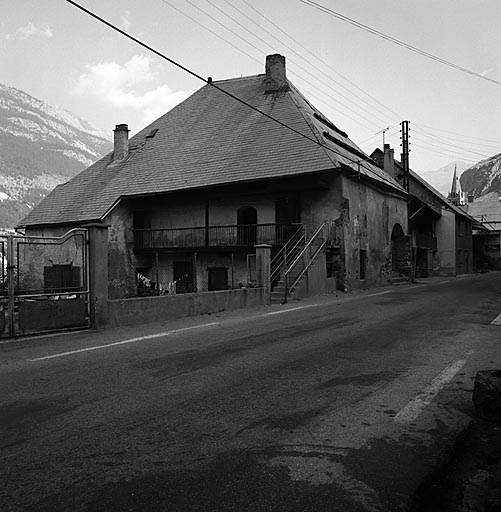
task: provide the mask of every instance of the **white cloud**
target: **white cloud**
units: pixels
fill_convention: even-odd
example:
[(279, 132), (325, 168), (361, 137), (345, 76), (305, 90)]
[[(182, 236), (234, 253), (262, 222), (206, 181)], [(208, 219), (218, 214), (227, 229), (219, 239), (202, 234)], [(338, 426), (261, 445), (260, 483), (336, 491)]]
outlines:
[[(109, 62), (87, 65), (87, 71), (79, 77), (73, 89), (73, 93), (101, 100), (111, 106), (129, 111), (131, 110), (141, 113), (143, 124), (148, 124), (172, 108), (187, 97), (188, 93), (184, 91), (173, 91), (165, 84), (161, 85), (157, 84), (157, 75), (152, 66), (152, 59), (145, 56), (135, 55), (123, 65), (116, 62)], [(142, 91), (138, 92), (135, 87), (143, 87)], [(145, 89), (147, 85), (151, 86)]]
[(130, 17), (131, 15), (129, 10), (126, 10), (124, 14), (121, 17), (122, 27), (126, 30), (131, 29), (129, 28), (133, 25), (132, 24)]
[(5, 36), (6, 39), (16, 40), (25, 40), (31, 37), (53, 38), (53, 32), (48, 24), (37, 26), (34, 23), (30, 22), (27, 25), (20, 27), (14, 32)]

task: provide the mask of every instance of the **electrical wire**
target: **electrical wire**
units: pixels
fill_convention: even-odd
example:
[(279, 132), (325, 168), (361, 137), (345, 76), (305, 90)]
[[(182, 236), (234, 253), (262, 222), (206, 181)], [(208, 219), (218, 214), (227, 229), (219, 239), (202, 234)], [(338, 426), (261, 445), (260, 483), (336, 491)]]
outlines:
[[(362, 115), (350, 107), (341, 103), (340, 101), (330, 95), (330, 93), (320, 88), (302, 76), (292, 72), (290, 73), (301, 80), (326, 96), (331, 101), (333, 101), (341, 105), (345, 108), (365, 121), (375, 126), (379, 126), (381, 122), (377, 123)], [(228, 31), (261, 53), (267, 53), (252, 43), (217, 19), (189, 0), (186, 0), (187, 3)], [(209, 4), (229, 18), (235, 23), (255, 37), (265, 45), (271, 47), (268, 43), (251, 31), (228, 14), (207, 0)], [(309, 74), (305, 68), (293, 61), (288, 59), (307, 74)], [(317, 78), (320, 83), (330, 88), (329, 84)], [(338, 95), (349, 101), (352, 101), (344, 95), (338, 93)], [(169, 3), (165, 0), (161, 0), (165, 3)], [(368, 113), (364, 108), (363, 110)]]
[[(378, 109), (372, 104), (360, 97), (354, 94), (352, 90), (336, 80), (322, 69), (314, 64), (290, 46), (263, 27), (237, 7), (226, 0), (222, 0), (227, 4), (245, 18), (276, 41), (282, 46), (286, 48), (292, 53), (297, 56), (334, 83), (346, 91), (378, 113), (388, 117), (388, 114)], [(266, 42), (253, 32), (236, 20), (226, 12), (214, 5), (210, 0), (206, 0), (208, 3), (221, 12), (247, 31), (263, 42)], [(342, 97), (348, 101), (357, 105), (357, 107), (372, 116), (376, 117), (374, 114), (357, 104), (350, 98), (336, 91), (337, 95)], [(308, 74), (306, 69), (289, 58), (288, 60), (296, 65)], [(331, 67), (315, 56), (325, 66)], [(330, 88), (331, 86), (320, 80), (320, 82)], [(378, 123), (385, 124), (379, 118)], [(259, 13), (265, 20), (270, 21), (265, 17)], [(287, 36), (298, 44), (300, 44), (288, 36)], [(281, 30), (285, 35), (285, 32)], [(254, 11), (256, 10), (251, 7)]]
[[(467, 153), (478, 156), (482, 158), (488, 158), (489, 156), (467, 148), (462, 147), (457, 145), (449, 143), (436, 139), (439, 145), (439, 149), (442, 149), (443, 146), (448, 146), (453, 149), (460, 150), (457, 152)], [(432, 145), (436, 145), (434, 140), (424, 140), (420, 138), (419, 133), (418, 136), (414, 135), (413, 139)], [(446, 149), (448, 148), (443, 148)]]
[(479, 161), (475, 160), (470, 157), (465, 157), (453, 152), (446, 152), (442, 151), (419, 144), (413, 144), (414, 147), (418, 148), (444, 156), (458, 158), (467, 162), (476, 163)]
[(342, 21), (346, 22), (354, 26), (397, 45), (405, 48), (413, 52), (465, 73), (501, 86), (501, 82), (483, 75), (464, 67), (446, 60), (393, 37), (359, 22), (340, 13), (319, 4), (311, 0), (298, 0), (305, 4), (313, 7)]
[[(424, 125), (421, 123), (418, 124), (414, 123), (414, 126), (420, 128), (422, 132), (430, 135), (442, 140), (455, 140), (463, 144), (475, 144), (475, 146), (481, 145), (481, 146), (501, 148), (501, 141), (497, 141), (489, 139), (485, 139), (482, 137), (469, 136), (437, 128), (434, 128)], [(430, 132), (436, 132), (445, 133), (445, 135), (434, 135)], [(460, 138), (466, 139), (464, 141), (456, 140)], [(455, 137), (451, 137), (452, 134)]]
[(224, 94), (283, 127), (305, 139), (321, 147), (325, 150), (333, 153), (341, 157), (350, 162), (362, 167), (372, 175), (376, 177), (378, 181), (384, 181), (394, 189), (396, 185), (363, 164), (370, 159), (367, 155), (366, 160), (355, 160), (345, 155), (322, 143), (316, 139), (305, 134), (257, 108), (205, 78), (145, 43), (108, 21), (91, 11), (82, 6), (73, 0), (65, 0), (69, 3), (83, 12), (115, 31), (175, 66)]
[(201, 23), (183, 11), (179, 9), (166, 0), (161, 0), (162, 2), (178, 12), (199, 26), (203, 28), (217, 37), (229, 45), (235, 48), (242, 53), (259, 64), (262, 62), (260, 61), (245, 51), (240, 48), (234, 46), (231, 42), (224, 38), (219, 34)]
[[(358, 86), (357, 84), (340, 73), (334, 68), (311, 51), (287, 33), (276, 24), (256, 9), (246, 0), (240, 0), (245, 4), (284, 35), (300, 47), (311, 56), (316, 59), (322, 64), (359, 91), (366, 95), (379, 105), (397, 117), (395, 118), (401, 120), (404, 116), (397, 113), (387, 106), (382, 103), (376, 98), (366, 91)], [(222, 0), (227, 3), (227, 0)]]

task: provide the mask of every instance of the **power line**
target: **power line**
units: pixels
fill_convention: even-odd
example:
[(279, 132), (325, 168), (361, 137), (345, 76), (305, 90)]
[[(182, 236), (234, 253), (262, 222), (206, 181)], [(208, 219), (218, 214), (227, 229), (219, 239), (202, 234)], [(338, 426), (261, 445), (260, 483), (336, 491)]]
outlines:
[[(348, 110), (362, 119), (374, 125), (375, 123), (351, 108), (337, 100), (331, 97), (329, 93), (315, 86), (312, 82), (293, 72), (290, 73), (301, 81), (306, 83), (326, 96), (331, 102), (328, 106), (347, 118), (352, 119), (341, 111), (332, 106), (333, 101), (341, 105)], [(209, 0), (206, 0), (210, 5), (257, 39), (266, 46), (272, 48), (270, 44), (226, 12), (213, 3)], [(189, 0), (186, 1), (200, 12), (260, 52), (261, 50), (238, 33), (228, 27), (219, 20), (215, 18), (199, 7), (195, 5)], [(239, 9), (233, 6), (226, 0), (223, 0), (231, 7), (251, 22), (302, 59), (306, 60), (301, 54), (282, 42), (267, 30), (261, 27), (251, 18), (244, 13)], [(161, 0), (167, 5), (173, 8), (201, 26), (208, 30), (228, 44), (235, 48), (235, 45), (214, 32), (198, 21), (190, 17), (186, 13), (175, 7), (166, 0)], [(318, 67), (310, 64), (316, 69), (340, 86), (349, 90)], [(460, 147), (461, 150), (475, 154), (481, 157), (486, 156), (466, 148)], [(258, 61), (253, 57), (236, 46), (237, 50), (238, 49), (258, 63)], [(309, 93), (310, 97), (314, 97), (324, 105), (324, 101), (313, 94)], [(443, 140), (443, 144), (455, 147), (459, 147), (445, 140)], [(300, 65), (293, 61), (291, 62), (307, 73), (309, 72)], [(348, 101), (352, 101), (344, 95), (337, 93)], [(273, 24), (269, 19), (261, 15), (264, 19)], [(323, 84), (330, 87), (326, 82), (319, 80)], [(434, 139), (439, 140), (439, 138), (429, 134)], [(285, 32), (275, 25), (280, 31), (287, 35)], [(373, 114), (362, 108), (368, 114)], [(388, 131), (388, 136), (392, 133)], [(368, 140), (374, 139), (374, 136), (369, 139)], [(366, 103), (363, 99), (359, 98)]]
[(453, 135), (457, 137), (474, 140), (480, 140), (484, 142), (490, 142), (500, 147), (501, 147), (501, 141), (499, 140), (486, 139), (483, 137), (477, 137), (470, 135), (464, 135), (464, 134), (447, 130), (431, 127), (424, 124), (420, 123), (420, 125), (425, 132), (424, 128), (427, 128), (428, 130), (440, 132)]
[[(291, 72), (291, 74), (296, 76), (301, 80), (328, 97), (330, 101), (333, 101), (341, 105), (345, 108), (365, 121), (377, 126), (378, 124), (357, 112), (357, 111), (343, 104), (335, 98), (331, 97), (330, 93), (321, 89), (310, 81), (301, 76)], [(217, 19), (193, 3), (189, 0), (185, 0), (192, 6), (222, 27), (261, 53), (265, 53), (263, 51), (252, 43)], [(206, 1), (214, 8), (226, 16), (235, 23), (248, 32), (266, 46), (271, 48), (271, 45), (232, 17), (221, 9), (213, 4), (210, 0)], [(288, 60), (309, 75), (308, 70), (307, 70), (299, 64), (289, 59)], [(317, 78), (317, 80), (328, 88), (330, 88), (329, 84), (322, 80)], [(351, 101), (347, 96), (337, 93), (340, 96), (349, 101)], [(366, 109), (360, 108), (365, 112), (372, 116)], [(166, 4), (165, 0), (161, 0)]]
[(354, 26), (397, 45), (405, 48), (413, 52), (465, 73), (499, 85), (501, 85), (501, 82), (483, 75), (464, 67), (449, 61), (397, 39), (389, 35), (370, 27), (344, 15), (340, 13), (319, 4), (311, 0), (299, 0), (303, 3), (311, 6), (342, 21), (344, 21)]
[(417, 132), (418, 136), (422, 136), (428, 138), (427, 142), (433, 143), (437, 143), (442, 146), (446, 146), (457, 149), (462, 152), (470, 153), (485, 158), (489, 157), (483, 153), (478, 151), (488, 151), (486, 150), (475, 146), (475, 149), (471, 149), (464, 144), (455, 144), (440, 136), (435, 136), (419, 128), (418, 127)]
[(229, 45), (235, 48), (242, 53), (259, 64), (262, 63), (257, 59), (245, 51), (240, 48), (236, 47), (229, 41), (216, 32), (212, 30), (195, 19), (183, 11), (179, 9), (166, 0), (161, 0), (162, 2), (178, 12), (193, 22), (200, 26), (220, 39)]
[(431, 148), (430, 147), (414, 143), (413, 146), (424, 150), (427, 151), (442, 155), (443, 156), (459, 158), (462, 160), (469, 162), (476, 163), (479, 161), (474, 159), (470, 157), (465, 157), (457, 153), (451, 152), (446, 152)]
[[(361, 88), (355, 83), (340, 73), (334, 68), (295, 39), (259, 11), (254, 8), (247, 0), (242, 0), (246, 5), (260, 16), (283, 34), (300, 47), (311, 56), (316, 59), (333, 72), (361, 92), (366, 95), (378, 104), (396, 116), (396, 118), (401, 119), (404, 117), (397, 113), (387, 106), (382, 103), (376, 98), (366, 91)], [(227, 3), (229, 1), (223, 0)]]
[[(316, 70), (340, 87), (368, 106), (375, 111), (387, 117), (387, 113), (383, 112), (361, 97), (354, 94), (352, 90), (336, 80), (322, 69), (308, 60), (300, 53), (260, 25), (254, 20), (227, 0), (222, 0), (241, 15), (263, 31), (276, 41)], [(312, 53), (306, 48), (289, 36), (281, 29), (258, 11), (257, 11), (244, 0), (245, 3), (267, 21), (272, 24), (290, 39), (300, 46), (318, 60), (325, 66), (336, 72), (340, 76), (346, 80), (349, 81), (337, 72), (326, 63)], [(214, 6), (210, 0), (206, 1), (247, 31), (259, 39), (264, 42), (261, 38), (247, 28), (217, 6)], [(375, 117), (372, 113), (356, 104), (353, 100), (337, 92), (335, 93), (353, 103), (359, 108), (365, 112)], [(300, 66), (289, 58), (289, 61), (294, 63), (304, 71), (308, 72), (306, 69)], [(330, 88), (330, 86), (324, 82), (320, 82)]]
[(283, 127), (305, 139), (341, 157), (350, 162), (362, 167), (379, 180), (383, 180), (394, 188), (395, 184), (363, 164), (370, 159), (367, 155), (365, 160), (355, 160), (341, 153), (292, 127), (252, 105), (222, 88), (181, 64), (138, 39), (89, 10), (72, 0), (65, 0), (69, 3), (103, 24), (163, 59), (194, 77), (224, 94)]
[[(418, 133), (418, 137), (414, 136), (415, 139), (419, 141), (424, 142), (431, 145), (436, 145), (435, 140), (437, 140), (438, 145), (441, 150), (443, 146), (448, 146), (453, 149), (459, 152), (465, 153), (469, 153), (476, 156), (483, 158), (488, 158), (489, 156), (457, 145), (444, 142), (437, 139), (433, 140), (424, 140), (420, 138)], [(446, 149), (448, 148), (443, 148)]]

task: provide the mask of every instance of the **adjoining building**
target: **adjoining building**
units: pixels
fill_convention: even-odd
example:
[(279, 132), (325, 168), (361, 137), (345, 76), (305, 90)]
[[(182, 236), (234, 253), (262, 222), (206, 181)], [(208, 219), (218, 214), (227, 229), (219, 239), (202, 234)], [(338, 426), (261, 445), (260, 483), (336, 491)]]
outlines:
[[(413, 268), (412, 272), (415, 277), (442, 276), (454, 276), (473, 272), (473, 247), (472, 230), (474, 219), (461, 207), (451, 202), (415, 172), (410, 169), (409, 174), (409, 192), (408, 229), (411, 239)], [(403, 183), (404, 173), (401, 163), (394, 158), (394, 150), (386, 143), (383, 151), (376, 149), (371, 156), (384, 170), (398, 182)]]

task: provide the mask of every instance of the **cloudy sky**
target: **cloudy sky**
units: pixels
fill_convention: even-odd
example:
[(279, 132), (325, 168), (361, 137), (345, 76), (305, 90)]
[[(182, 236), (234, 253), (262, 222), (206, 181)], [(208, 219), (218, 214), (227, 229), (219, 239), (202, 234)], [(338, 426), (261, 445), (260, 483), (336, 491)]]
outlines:
[[(399, 122), (407, 118), (411, 123), (411, 167), (418, 171), (432, 171), (454, 160), (473, 162), (501, 152), (501, 1), (495, 0), (318, 0), (314, 1), (350, 19), (351, 23), (300, 0), (79, 0), (80, 4), (202, 76), (219, 79), (263, 73), (266, 54), (280, 53), (286, 56), (288, 77), (308, 99), (368, 153), (382, 143), (382, 133), (400, 155)], [(0, 82), (20, 89), (55, 106), (70, 110), (110, 134), (116, 123), (128, 123), (133, 134), (198, 89), (203, 83), (115, 32), (63, 0), (0, 0)], [(355, 26), (354, 21), (486, 78), (481, 78), (442, 63)]]

